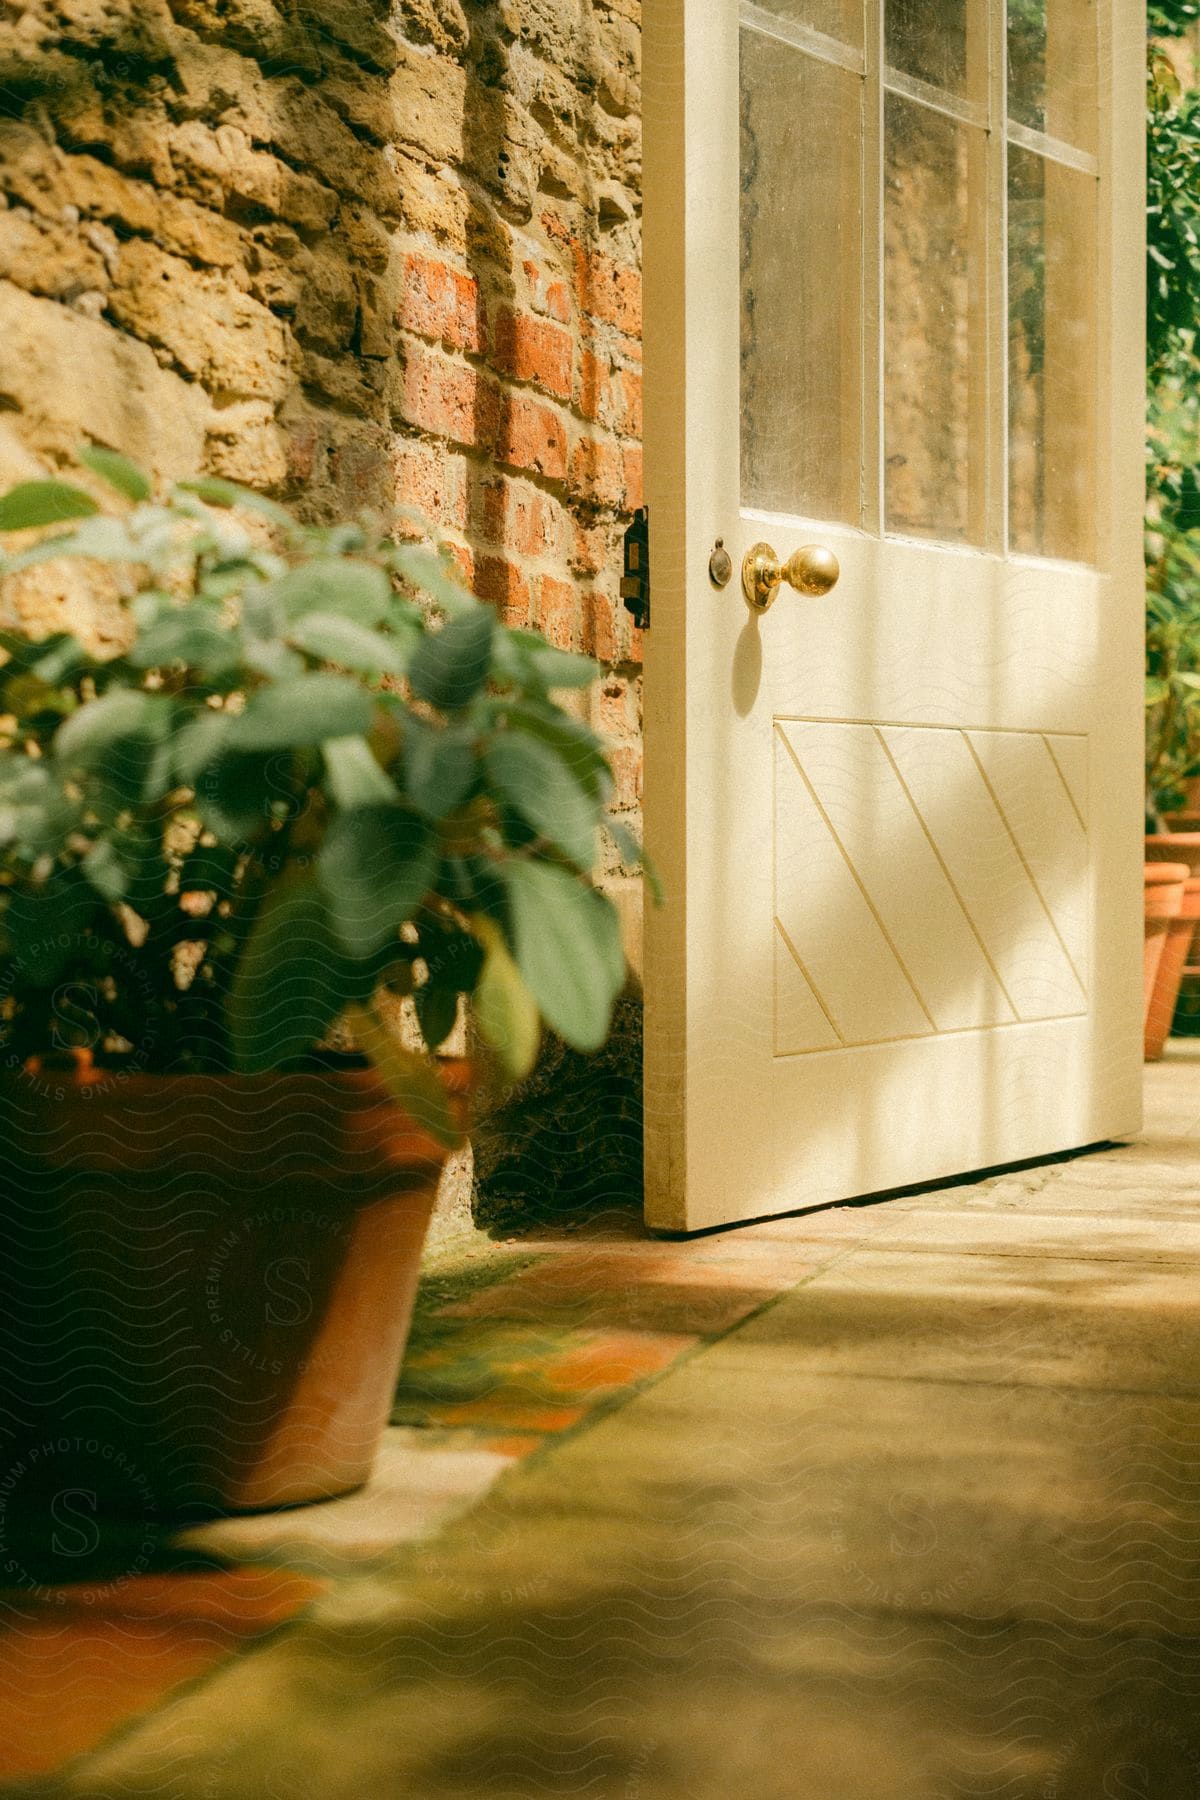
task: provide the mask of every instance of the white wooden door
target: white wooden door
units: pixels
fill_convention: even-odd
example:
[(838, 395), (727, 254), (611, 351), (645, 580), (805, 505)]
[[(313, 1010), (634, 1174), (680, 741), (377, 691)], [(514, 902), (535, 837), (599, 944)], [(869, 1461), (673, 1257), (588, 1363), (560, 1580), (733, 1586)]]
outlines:
[[(646, 653), (646, 830), (666, 898), (647, 918), (647, 1219), (658, 1230), (695, 1230), (1002, 1165), (1128, 1133), (1140, 1124), (1140, 959), (1143, 28), (1139, 0), (647, 0), (644, 43), (647, 421), (652, 613)], [(835, 552), (841, 579), (821, 598), (782, 586), (769, 612), (752, 612), (741, 592), (742, 557), (763, 542), (783, 561), (807, 544)], [(718, 539), (734, 566), (727, 586), (709, 572)]]

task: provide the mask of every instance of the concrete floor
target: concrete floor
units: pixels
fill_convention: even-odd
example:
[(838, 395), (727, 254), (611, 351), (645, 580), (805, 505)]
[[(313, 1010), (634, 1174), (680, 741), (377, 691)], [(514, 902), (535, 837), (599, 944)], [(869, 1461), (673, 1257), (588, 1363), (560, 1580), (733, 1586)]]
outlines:
[[(977, 1184), (676, 1245), (648, 1244), (620, 1220), (587, 1239), (476, 1247), (473, 1282), (444, 1290), (416, 1350), (381, 1482), (362, 1497), (262, 1524), (218, 1528), (206, 1543), (250, 1580), (311, 1581), (306, 1606), (185, 1680), (165, 1684), (89, 1753), (48, 1772), (28, 1792), (109, 1800), (530, 1800), (541, 1795), (651, 1800), (1197, 1800), (1200, 1775), (1200, 1052), (1179, 1045), (1149, 1076), (1149, 1129), (1138, 1144)], [(531, 1328), (570, 1333), (574, 1396), (556, 1411), (512, 1376)], [(468, 1395), (452, 1326), (508, 1346), (509, 1375)], [(60, 1663), (61, 1705), (69, 1709), (73, 1665)], [(629, 1359), (624, 1377), (603, 1376), (604, 1356)], [(424, 1453), (428, 1507), (410, 1478)]]

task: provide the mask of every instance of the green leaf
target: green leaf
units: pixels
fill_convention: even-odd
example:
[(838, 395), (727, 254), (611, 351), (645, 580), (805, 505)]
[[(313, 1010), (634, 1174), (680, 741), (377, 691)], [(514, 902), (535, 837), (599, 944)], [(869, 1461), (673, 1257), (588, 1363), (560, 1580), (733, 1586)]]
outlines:
[(217, 755), (198, 771), (192, 782), (196, 808), (205, 827), (225, 842), (241, 843), (259, 838), (269, 827), (275, 815), (276, 803), (285, 796), (280, 783), (279, 757), (268, 754), (226, 752)]
[(24, 550), (6, 559), (4, 565), (5, 572), (12, 573), (30, 566), (67, 557), (85, 558), (98, 561), (144, 563), (147, 559), (142, 548), (131, 536), (124, 519), (98, 514), (84, 519), (75, 531), (46, 537)]
[(602, 895), (561, 869), (542, 863), (512, 860), (501, 865), (501, 877), (507, 892), (517, 964), (547, 1023), (571, 1046), (584, 1052), (597, 1050), (607, 1037), (613, 1004), (624, 982), (625, 966), (616, 911)]
[(495, 623), (493, 614), (481, 605), (450, 619), (442, 629), (425, 637), (412, 658), (409, 670), (410, 683), (415, 696), (442, 710), (465, 707), (483, 688), (489, 672)]
[(413, 813), (395, 806), (371, 806), (340, 813), (330, 826), (318, 860), (318, 877), (329, 904), (330, 915), (341, 942), (354, 956), (367, 957), (411, 918), (434, 881), (439, 861), (435, 836), (428, 824)]
[(519, 813), (534, 830), (559, 848), (578, 867), (587, 872), (595, 862), (598, 813), (596, 802), (584, 791), (553, 749), (529, 734), (511, 732), (493, 739), (485, 748), (485, 765), (490, 783), (499, 797)]
[(515, 1079), (523, 1079), (534, 1066), (541, 1038), (540, 1011), (499, 931), (490, 919), (479, 917), (471, 922), (486, 950), (486, 958), (472, 997), (472, 1007), (480, 1031), (506, 1073)]
[(14, 751), (0, 758), (0, 841), (6, 845), (19, 844), (31, 861), (46, 850), (56, 852), (74, 821), (74, 810), (65, 799), (44, 759), (34, 761)]
[(193, 494), (206, 504), (222, 509), (241, 508), (259, 513), (291, 533), (296, 531), (296, 522), (286, 509), (253, 490), (220, 478), (206, 477), (177, 483), (175, 491)]
[(590, 686), (600, 674), (599, 665), (590, 658), (563, 651), (549, 644), (539, 632), (510, 628), (498, 631), (493, 648), (493, 667), (498, 678), (524, 689), (532, 687), (546, 691)]
[(303, 878), (280, 883), (264, 902), (234, 976), (227, 1012), (232, 1048), (237, 1067), (247, 1073), (275, 1068), (300, 1056), (314, 1044), (342, 1012), (355, 989), (351, 973), (334, 936), (322, 896), (311, 879)]
[(450, 618), (461, 613), (473, 613), (480, 605), (465, 587), (455, 565), (446, 557), (419, 546), (399, 545), (392, 549), (390, 558), (392, 566), (401, 579), (422, 593)]
[(601, 805), (610, 797), (613, 786), (612, 776), (601, 739), (586, 725), (549, 702), (521, 706), (505, 705), (502, 714), (504, 723), (539, 738), (556, 750), (576, 781)]
[(115, 490), (133, 502), (149, 500), (152, 490), (150, 479), (139, 467), (123, 455), (100, 446), (88, 445), (78, 451), (78, 459)]
[(406, 796), (413, 806), (430, 818), (441, 820), (448, 816), (466, 800), (476, 782), (478, 767), (473, 736), (450, 728), (438, 729), (410, 715), (405, 720), (403, 775)]
[(265, 638), (246, 637), (243, 647), (243, 658), (247, 668), (264, 675), (271, 681), (289, 681), (297, 679), (305, 673), (305, 664), (301, 655), (282, 643)]
[(389, 1091), (415, 1121), (444, 1146), (455, 1149), (463, 1142), (463, 1135), (455, 1123), (446, 1092), (428, 1059), (404, 1048), (393, 1033), (369, 1007), (350, 1008), (349, 1019), (356, 1038)]
[(655, 904), (661, 906), (663, 902), (663, 890), (656, 870), (635, 833), (619, 819), (606, 816), (602, 822), (625, 864), (641, 868)]
[(217, 757), (226, 739), (233, 716), (210, 707), (204, 707), (176, 732), (173, 744), (173, 767), (180, 780), (191, 786), (205, 767)]
[(201, 671), (209, 678), (219, 679), (237, 669), (241, 662), (241, 648), (237, 633), (221, 626), (189, 607), (182, 607), (161, 618), (142, 632), (128, 653), (128, 661), (136, 668), (160, 668), (176, 663)]
[(68, 680), (92, 663), (92, 657), (74, 637), (68, 634), (62, 634), (46, 641), (42, 648), (44, 653), (31, 665), (31, 672), (38, 680), (53, 686)]
[(436, 1051), (454, 1028), (458, 1015), (458, 990), (452, 985), (429, 978), (415, 992), (414, 1003), (418, 1021), (427, 1046), (432, 1051)]
[(137, 690), (118, 688), (82, 706), (65, 721), (53, 738), (55, 756), (64, 767), (91, 768), (124, 740), (157, 732), (157, 727), (165, 725), (164, 702), (159, 698)]
[(530, 659), (538, 676), (549, 690), (573, 689), (589, 687), (599, 678), (600, 668), (596, 661), (588, 657), (560, 650), (550, 645), (541, 645), (531, 655)]
[(339, 807), (344, 809), (396, 802), (400, 798), (395, 785), (377, 762), (367, 742), (361, 737), (348, 736), (324, 741), (322, 746), (328, 787)]
[(407, 666), (407, 660), (397, 642), (350, 619), (333, 613), (307, 612), (292, 624), (287, 634), (292, 643), (308, 654), (372, 676), (387, 675), (402, 676)]
[(89, 517), (99, 512), (98, 504), (86, 492), (70, 484), (54, 479), (21, 482), (0, 497), (0, 531), (22, 530), (72, 519)]
[(112, 842), (107, 839), (101, 839), (94, 843), (82, 860), (81, 869), (93, 888), (106, 900), (115, 903), (126, 895), (129, 884), (129, 873)]
[(44, 760), (35, 760), (11, 750), (0, 757), (0, 798), (11, 804), (26, 804), (39, 802), (46, 797), (53, 784), (52, 778)]
[(369, 728), (374, 704), (371, 695), (354, 679), (346, 675), (318, 672), (280, 681), (253, 694), (243, 713), (231, 720), (229, 739), (231, 749), (265, 751), (316, 744), (330, 738), (364, 735)]
[(290, 570), (270, 585), (269, 594), (283, 605), (288, 618), (297, 619), (310, 612), (331, 613), (366, 628), (377, 625), (388, 611), (393, 596), (391, 584), (386, 572), (375, 564), (338, 557), (321, 557), (312, 559)]

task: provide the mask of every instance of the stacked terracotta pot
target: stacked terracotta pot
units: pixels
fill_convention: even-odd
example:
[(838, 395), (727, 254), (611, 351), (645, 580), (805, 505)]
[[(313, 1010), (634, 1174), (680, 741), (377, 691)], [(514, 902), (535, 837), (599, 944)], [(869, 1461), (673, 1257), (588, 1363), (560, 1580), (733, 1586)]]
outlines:
[(1146, 838), (1144, 877), (1145, 908), (1144, 993), (1144, 1051), (1147, 1061), (1161, 1058), (1170, 1029), (1185, 969), (1197, 961), (1193, 948), (1200, 919), (1200, 831), (1166, 833)]

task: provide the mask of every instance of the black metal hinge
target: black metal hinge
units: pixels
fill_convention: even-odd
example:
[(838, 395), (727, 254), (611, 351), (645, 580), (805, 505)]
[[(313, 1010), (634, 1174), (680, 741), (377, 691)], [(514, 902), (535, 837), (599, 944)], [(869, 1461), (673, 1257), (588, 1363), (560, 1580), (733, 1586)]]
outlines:
[(635, 513), (629, 526), (624, 533), (624, 563), (619, 592), (624, 605), (640, 629), (645, 630), (650, 627), (650, 587), (648, 509), (640, 508)]

